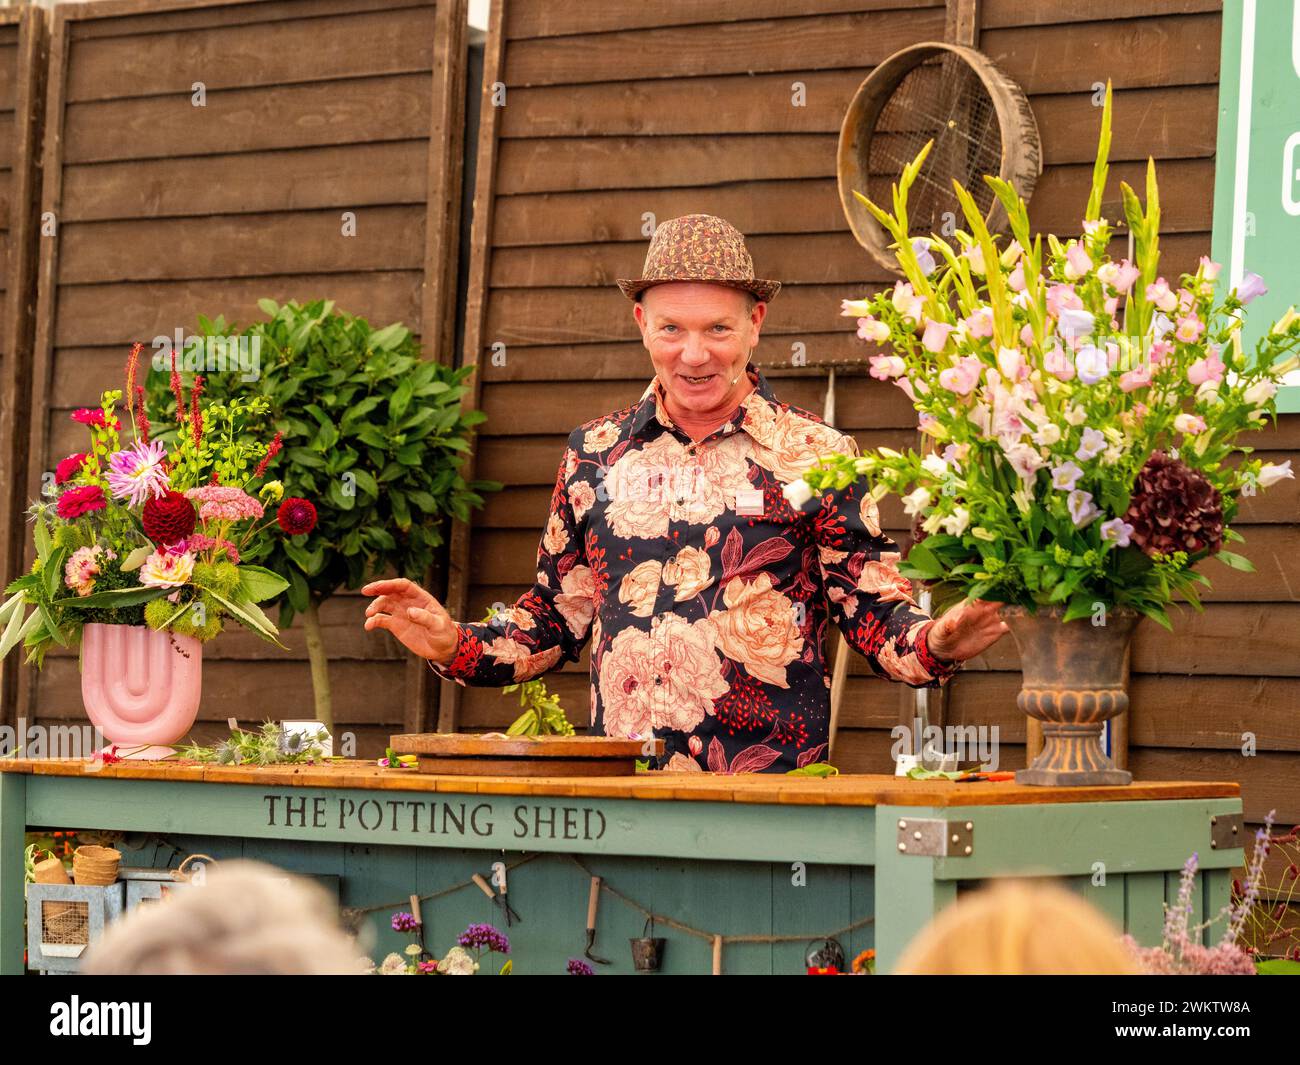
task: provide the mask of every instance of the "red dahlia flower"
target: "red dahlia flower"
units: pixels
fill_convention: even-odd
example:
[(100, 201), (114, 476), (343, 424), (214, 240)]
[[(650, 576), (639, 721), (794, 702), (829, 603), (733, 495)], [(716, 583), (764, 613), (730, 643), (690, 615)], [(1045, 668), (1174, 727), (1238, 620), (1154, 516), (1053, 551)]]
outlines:
[(107, 505), (101, 485), (86, 485), (67, 490), (58, 499), (56, 510), (59, 517), (70, 520), (96, 510), (102, 509)]
[(77, 474), (87, 457), (86, 453), (77, 453), (69, 456), (57, 464), (55, 472), (55, 485), (61, 485)]
[(163, 496), (148, 500), (143, 507), (142, 522), (146, 534), (152, 542), (160, 546), (171, 544), (188, 537), (195, 529), (197, 516), (194, 506), (182, 493), (169, 489)]
[(289, 497), (284, 499), (277, 511), (277, 519), (282, 529), (289, 535), (298, 535), (310, 532), (317, 524), (317, 513), (313, 504), (308, 500), (297, 497)]
[(301, 499), (291, 494), (279, 507), (275, 514), (281, 529), (292, 536), (300, 536), (316, 528), (316, 509), (308, 499)]

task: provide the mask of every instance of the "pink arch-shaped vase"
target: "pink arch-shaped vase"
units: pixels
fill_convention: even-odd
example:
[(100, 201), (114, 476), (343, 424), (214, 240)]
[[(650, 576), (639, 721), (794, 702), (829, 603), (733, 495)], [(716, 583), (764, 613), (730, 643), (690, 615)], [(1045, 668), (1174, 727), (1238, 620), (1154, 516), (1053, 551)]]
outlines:
[(90, 720), (111, 743), (169, 745), (187, 735), (197, 716), (201, 693), (202, 644), (191, 636), (176, 635), (143, 625), (85, 624), (82, 637), (81, 672), (83, 702)]

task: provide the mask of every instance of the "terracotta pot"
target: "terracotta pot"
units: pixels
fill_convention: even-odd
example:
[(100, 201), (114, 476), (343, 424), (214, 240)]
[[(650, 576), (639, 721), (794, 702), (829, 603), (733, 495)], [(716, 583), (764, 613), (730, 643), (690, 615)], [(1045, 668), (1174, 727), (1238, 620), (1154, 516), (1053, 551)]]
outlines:
[(126, 746), (171, 744), (187, 735), (197, 716), (201, 692), (202, 645), (196, 638), (157, 631), (145, 626), (87, 624), (83, 628), (81, 670), (83, 700), (88, 716), (110, 742)]
[(1109, 611), (1104, 625), (1093, 625), (1090, 617), (1062, 623), (1062, 608), (1042, 608), (1033, 616), (1021, 607), (1004, 607), (1002, 613), (1020, 652), (1024, 684), (1016, 702), (1021, 711), (1043, 722), (1044, 748), (1029, 767), (1016, 773), (1016, 783), (1032, 785), (1128, 785), (1133, 775), (1115, 766), (1100, 745), (1103, 722), (1124, 712), (1128, 706), (1125, 672), (1129, 645), (1140, 614), (1126, 610)]
[(73, 851), (73, 876), (76, 884), (82, 886), (88, 885), (105, 886), (116, 882), (121, 860), (121, 853), (115, 849), (92, 845), (84, 845)]

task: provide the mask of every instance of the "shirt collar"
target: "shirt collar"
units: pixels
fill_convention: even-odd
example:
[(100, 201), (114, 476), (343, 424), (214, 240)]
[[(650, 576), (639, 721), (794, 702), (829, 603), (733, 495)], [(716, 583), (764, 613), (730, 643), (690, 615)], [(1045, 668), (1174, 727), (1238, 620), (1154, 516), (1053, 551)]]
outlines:
[[(664, 407), (662, 387), (656, 374), (633, 409), (629, 437), (634, 438), (644, 436), (655, 422), (667, 431), (676, 428)], [(751, 413), (763, 413), (777, 406), (777, 400), (767, 380), (757, 368), (751, 365), (745, 370), (754, 388), (746, 397), (728, 422), (722, 423), (719, 428), (729, 424), (734, 428), (748, 428)]]

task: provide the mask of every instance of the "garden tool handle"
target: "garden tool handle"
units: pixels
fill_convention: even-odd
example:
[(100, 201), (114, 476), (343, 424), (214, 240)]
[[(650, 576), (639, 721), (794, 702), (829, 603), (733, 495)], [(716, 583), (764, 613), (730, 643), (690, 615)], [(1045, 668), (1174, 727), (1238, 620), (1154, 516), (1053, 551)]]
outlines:
[(476, 873), (471, 876), (473, 881), (487, 897), (495, 903), (497, 901), (495, 891), (480, 874)]
[(596, 919), (599, 896), (602, 880), (600, 876), (592, 876), (587, 913), (587, 928), (589, 932), (594, 932), (596, 925)]

